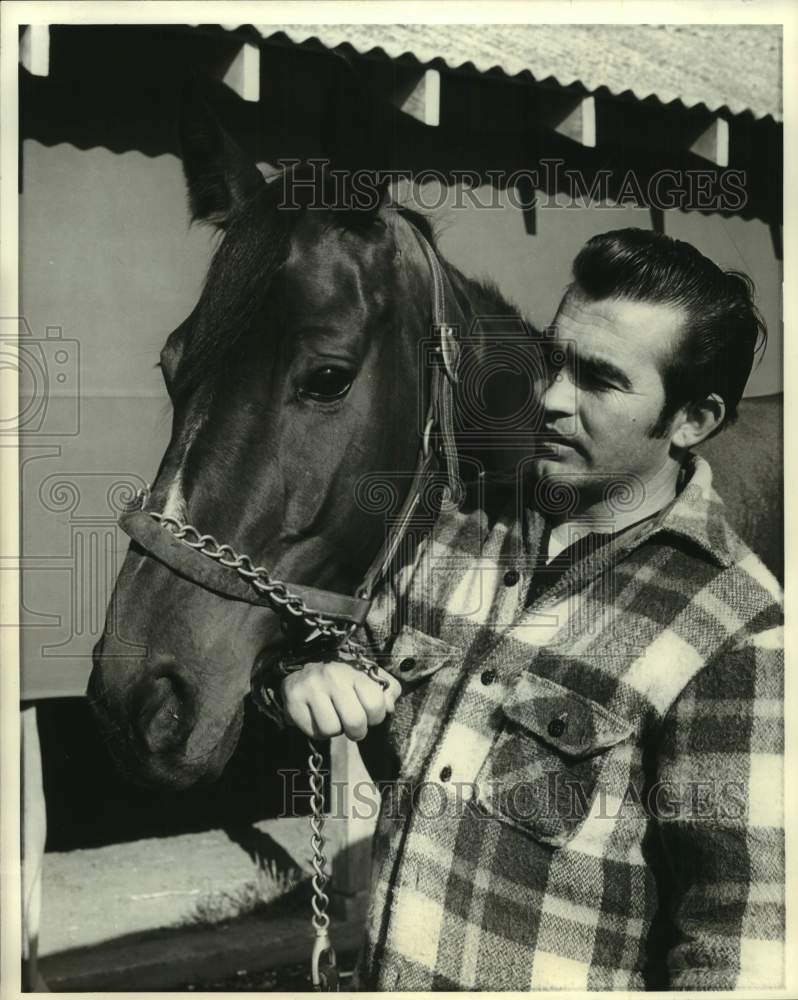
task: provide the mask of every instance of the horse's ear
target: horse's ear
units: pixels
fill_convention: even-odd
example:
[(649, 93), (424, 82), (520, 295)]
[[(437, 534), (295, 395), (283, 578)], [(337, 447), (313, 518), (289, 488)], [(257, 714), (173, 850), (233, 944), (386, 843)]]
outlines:
[(265, 182), (255, 165), (221, 126), (199, 91), (195, 81), (185, 83), (181, 96), (179, 125), (182, 161), (188, 188), (192, 220), (207, 222), (223, 229)]
[[(389, 181), (388, 172), (391, 166), (391, 137), (395, 135), (394, 109), (382, 102), (373, 89), (368, 89), (348, 59), (339, 53), (335, 53), (330, 84), (327, 90), (323, 119), (322, 152), (334, 170), (370, 177), (365, 189), (377, 195), (365, 199), (366, 211), (376, 211), (386, 198)], [(354, 209), (364, 209), (364, 205), (354, 205)]]

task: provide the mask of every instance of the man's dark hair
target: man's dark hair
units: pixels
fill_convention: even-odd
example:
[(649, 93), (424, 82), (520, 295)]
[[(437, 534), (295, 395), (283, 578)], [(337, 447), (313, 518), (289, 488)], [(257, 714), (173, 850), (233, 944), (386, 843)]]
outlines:
[(592, 300), (618, 298), (683, 307), (687, 316), (680, 340), (665, 361), (662, 374), (665, 391), (665, 404), (650, 435), (664, 436), (677, 409), (716, 392), (725, 402), (725, 417), (721, 427), (736, 420), (737, 407), (752, 368), (755, 353), (766, 346), (767, 335), (765, 324), (753, 300), (754, 286), (750, 278), (738, 271), (724, 271), (689, 244), (649, 230), (627, 228), (598, 235), (590, 239), (578, 254), (573, 264), (574, 285), (570, 286)]

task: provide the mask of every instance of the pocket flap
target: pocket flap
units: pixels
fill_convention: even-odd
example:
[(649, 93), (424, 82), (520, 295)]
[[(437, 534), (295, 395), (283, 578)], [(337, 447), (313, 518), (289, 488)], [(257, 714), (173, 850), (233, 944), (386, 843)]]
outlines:
[(434, 673), (450, 660), (454, 652), (454, 648), (442, 640), (422, 632), (409, 626), (404, 626), (394, 641), (389, 661), (383, 664), (384, 668), (404, 684), (420, 680)]
[(610, 747), (629, 737), (635, 728), (626, 720), (587, 698), (546, 678), (526, 673), (516, 681), (501, 708), (506, 716), (564, 754), (577, 757), (589, 755)]

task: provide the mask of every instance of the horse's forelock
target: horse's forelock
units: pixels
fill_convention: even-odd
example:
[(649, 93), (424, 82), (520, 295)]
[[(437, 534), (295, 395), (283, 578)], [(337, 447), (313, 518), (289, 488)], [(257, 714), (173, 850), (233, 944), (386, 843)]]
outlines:
[(220, 370), (235, 347), (252, 329), (275, 275), (288, 256), (292, 231), (296, 223), (298, 212), (280, 212), (274, 190), (267, 186), (248, 204), (247, 209), (232, 220), (212, 258), (200, 298), (194, 313), (175, 380), (174, 392), (177, 400), (185, 399), (209, 380), (211, 374)]

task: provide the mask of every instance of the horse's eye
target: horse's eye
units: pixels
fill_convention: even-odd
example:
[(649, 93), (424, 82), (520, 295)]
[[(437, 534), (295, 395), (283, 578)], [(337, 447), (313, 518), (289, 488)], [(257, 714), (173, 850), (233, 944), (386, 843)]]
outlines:
[(314, 371), (308, 376), (298, 390), (299, 396), (325, 401), (331, 401), (341, 398), (348, 392), (353, 380), (353, 372), (337, 366), (327, 365)]

